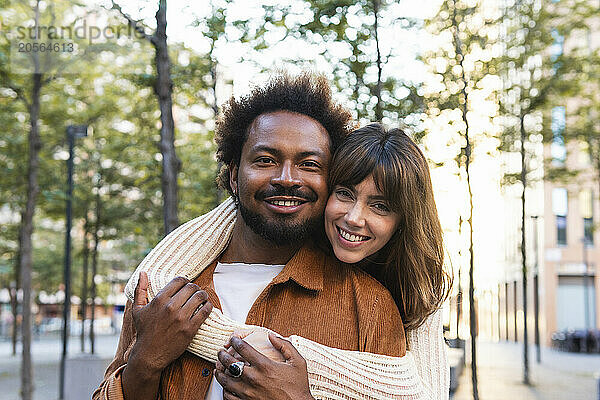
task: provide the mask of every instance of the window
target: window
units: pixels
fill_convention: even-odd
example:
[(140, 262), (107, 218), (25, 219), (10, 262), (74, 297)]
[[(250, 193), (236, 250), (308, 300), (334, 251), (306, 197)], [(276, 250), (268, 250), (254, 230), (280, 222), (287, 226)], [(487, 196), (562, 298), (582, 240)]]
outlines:
[(552, 109), (551, 116), (552, 117), (551, 124), (551, 128), (553, 135), (553, 139), (551, 145), (552, 164), (556, 166), (563, 166), (566, 159), (566, 149), (564, 135), (566, 116), (566, 110), (564, 106), (557, 106)]
[(568, 204), (568, 193), (566, 188), (554, 188), (552, 191), (552, 207), (553, 213), (556, 217), (557, 241), (558, 245), (567, 245), (567, 226)]
[(585, 189), (580, 191), (579, 197), (580, 203), (580, 213), (583, 218), (584, 231), (583, 233), (584, 241), (586, 245), (593, 245), (593, 224), (594, 226), (593, 217), (593, 194), (591, 189)]
[(552, 193), (552, 210), (554, 215), (558, 215), (565, 216), (568, 214), (568, 193), (566, 188), (553, 188)]
[(584, 218), (584, 240), (586, 245), (593, 245), (593, 219), (591, 218)]
[[(579, 145), (579, 162), (582, 166), (587, 167), (591, 167), (592, 165), (592, 159), (591, 157), (589, 144), (585, 142), (580, 142)], [(590, 118), (590, 121), (593, 121), (591, 114), (588, 118)]]
[(566, 233), (567, 235), (566, 227), (567, 225), (566, 220), (566, 216), (562, 216), (558, 215), (556, 217), (557, 239), (557, 244), (560, 245), (566, 245), (567, 243), (567, 238)]

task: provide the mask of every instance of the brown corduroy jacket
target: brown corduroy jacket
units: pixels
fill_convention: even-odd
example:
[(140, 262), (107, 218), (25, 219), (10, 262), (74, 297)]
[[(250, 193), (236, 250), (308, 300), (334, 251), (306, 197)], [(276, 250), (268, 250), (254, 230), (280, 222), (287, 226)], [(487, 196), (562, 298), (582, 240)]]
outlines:
[[(397, 308), (390, 294), (381, 284), (364, 272), (341, 263), (312, 246), (305, 246), (291, 259), (259, 296), (249, 311), (246, 323), (266, 327), (284, 336), (299, 335), (330, 347), (395, 356), (405, 356), (406, 344), (402, 322)], [(212, 378), (213, 364), (186, 351), (162, 372), (158, 400), (176, 399), (181, 400), (204, 400)], [(120, 375), (126, 364), (135, 341), (135, 329), (132, 316), (132, 303), (128, 301), (125, 310), (121, 334), (115, 357), (107, 369), (103, 381), (92, 396), (92, 400), (124, 400)], [(212, 277), (216, 266), (216, 261), (193, 281), (206, 291), (214, 307), (221, 308), (215, 291)]]

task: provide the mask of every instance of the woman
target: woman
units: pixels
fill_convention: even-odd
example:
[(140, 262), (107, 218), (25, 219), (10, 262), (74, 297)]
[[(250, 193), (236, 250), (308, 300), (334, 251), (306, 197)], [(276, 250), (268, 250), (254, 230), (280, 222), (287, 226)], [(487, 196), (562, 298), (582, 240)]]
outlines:
[[(443, 254), (442, 233), (435, 204), (427, 162), (421, 151), (411, 139), (399, 129), (387, 131), (379, 124), (372, 124), (354, 131), (335, 153), (330, 172), (330, 185), (333, 189), (325, 211), (325, 231), (337, 258), (346, 263), (358, 263), (365, 270), (380, 281), (391, 293), (401, 313), (405, 330), (410, 331), (423, 324), (426, 318), (438, 309), (446, 298), (449, 290), (449, 278), (443, 268)], [(373, 237), (365, 241), (348, 243), (342, 234), (342, 230), (364, 236)], [(396, 218), (396, 224), (390, 223)]]
[[(442, 334), (440, 306), (447, 296), (449, 285), (448, 275), (443, 271), (443, 251), (441, 230), (433, 197), (428, 167), (424, 156), (411, 139), (398, 129), (387, 131), (379, 124), (372, 124), (353, 132), (337, 150), (330, 171), (330, 186), (333, 190), (325, 212), (325, 228), (332, 250), (341, 261), (358, 265), (377, 279), (390, 291), (401, 313), (407, 335), (409, 351), (405, 357), (397, 358), (328, 348), (300, 337), (290, 336), (290, 341), (307, 361), (311, 391), (315, 397), (324, 398), (342, 393), (347, 398), (364, 398), (367, 392), (371, 398), (448, 398), (448, 372)], [(186, 257), (171, 263), (172, 269), (157, 270), (153, 265), (161, 265), (163, 261), (159, 256), (146, 258), (137, 271), (147, 270), (152, 284), (151, 296), (177, 274), (192, 278), (217, 257), (226, 245), (235, 215), (235, 206), (232, 201), (226, 201), (217, 209), (184, 225), (179, 229), (199, 232), (193, 226), (205, 228), (201, 231), (203, 247), (187, 253)], [(265, 328), (241, 326), (214, 310), (187, 350), (216, 363), (216, 353), (233, 331), (249, 330), (265, 332)], [(333, 371), (328, 363), (333, 359), (339, 367)], [(191, 237), (179, 239), (194, 243), (200, 241)], [(335, 381), (335, 389), (322, 382)], [(165, 243), (165, 247), (176, 248), (175, 243)], [(135, 287), (135, 280), (128, 283), (128, 288)], [(261, 345), (260, 338), (250, 343)], [(161, 255), (160, 245), (154, 250)]]

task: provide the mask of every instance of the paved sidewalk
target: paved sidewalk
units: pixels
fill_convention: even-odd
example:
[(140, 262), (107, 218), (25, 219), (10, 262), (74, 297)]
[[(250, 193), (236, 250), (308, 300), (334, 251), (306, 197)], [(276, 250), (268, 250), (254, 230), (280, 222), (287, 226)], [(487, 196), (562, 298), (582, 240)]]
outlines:
[[(597, 391), (596, 373), (600, 373), (600, 355), (565, 353), (542, 347), (541, 357), (542, 363), (538, 365), (535, 359), (535, 351), (532, 345), (530, 355), (530, 377), (531, 385), (527, 386), (522, 383), (523, 370), (522, 365), (522, 344), (502, 343), (478, 343), (478, 377), (479, 399), (484, 400), (593, 400), (599, 399)], [(459, 386), (452, 400), (472, 400), (470, 365), (467, 365), (460, 379)], [(468, 354), (466, 360), (471, 360)]]
[[(535, 353), (533, 347), (530, 356), (530, 377), (533, 384), (529, 387), (522, 384), (522, 344), (503, 343), (479, 343), (478, 350), (479, 374), (478, 372), (480, 400), (598, 400), (595, 373), (600, 371), (600, 355), (576, 354), (559, 352), (546, 348), (542, 349), (542, 365), (535, 363)], [(55, 400), (58, 395), (58, 368), (61, 350), (60, 339), (56, 337), (34, 340), (33, 347), (34, 377), (36, 384), (33, 400)], [(20, 383), (20, 355), (12, 356), (10, 342), (0, 342), (0, 400), (18, 400)], [(98, 336), (97, 341), (97, 353), (101, 358), (112, 359), (118, 340), (118, 335), (112, 336)], [(470, 368), (467, 364), (460, 379), (460, 384), (452, 400), (472, 400)], [(70, 339), (69, 354), (74, 357), (79, 354), (79, 338)]]
[[(32, 356), (34, 368), (33, 374), (35, 384), (33, 400), (54, 400), (58, 398), (59, 363), (62, 350), (62, 343), (57, 336), (35, 339), (32, 344)], [(6, 341), (0, 341), (0, 400), (19, 400), (20, 380), (20, 344), (18, 348), (16, 357), (12, 355), (11, 343)], [(103, 359), (112, 359), (118, 342), (118, 335), (104, 335), (96, 337), (96, 354)], [(69, 357), (78, 356), (80, 352), (80, 344), (79, 337), (74, 337), (69, 340)]]

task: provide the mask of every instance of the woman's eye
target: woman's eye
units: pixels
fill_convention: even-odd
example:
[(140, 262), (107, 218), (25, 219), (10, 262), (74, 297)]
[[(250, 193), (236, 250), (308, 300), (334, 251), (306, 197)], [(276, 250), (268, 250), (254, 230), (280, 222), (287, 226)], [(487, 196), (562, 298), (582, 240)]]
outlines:
[(382, 203), (377, 203), (373, 205), (374, 208), (380, 212), (385, 213), (391, 212), (388, 206)]
[(335, 192), (338, 197), (346, 199), (351, 199), (352, 197), (352, 196), (351, 192), (346, 189), (337, 189)]

